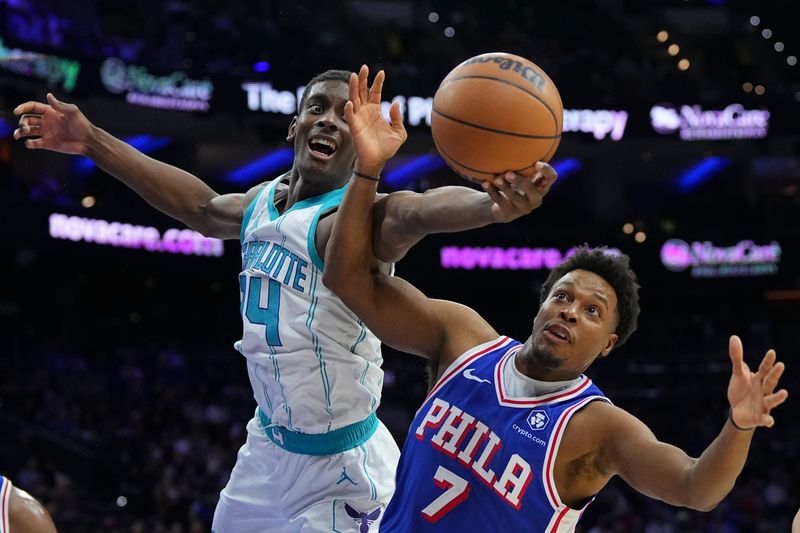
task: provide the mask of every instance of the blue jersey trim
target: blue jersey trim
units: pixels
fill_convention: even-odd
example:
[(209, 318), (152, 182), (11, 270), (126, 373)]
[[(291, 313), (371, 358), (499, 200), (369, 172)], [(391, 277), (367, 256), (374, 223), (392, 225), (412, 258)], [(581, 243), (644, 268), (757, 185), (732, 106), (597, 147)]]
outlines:
[(271, 421), (261, 408), (257, 408), (257, 413), (262, 431), (267, 438), (279, 447), (293, 453), (316, 456), (334, 455), (363, 445), (375, 432), (379, 425), (377, 415), (373, 413), (363, 420), (330, 432), (317, 434), (302, 433), (273, 425)]
[(266, 186), (261, 189), (247, 208), (244, 214), (241, 227), (240, 236), (240, 240), (241, 244), (244, 244), (245, 235), (246, 229), (249, 223), (256, 205), (259, 199), (264, 192), (269, 186)]

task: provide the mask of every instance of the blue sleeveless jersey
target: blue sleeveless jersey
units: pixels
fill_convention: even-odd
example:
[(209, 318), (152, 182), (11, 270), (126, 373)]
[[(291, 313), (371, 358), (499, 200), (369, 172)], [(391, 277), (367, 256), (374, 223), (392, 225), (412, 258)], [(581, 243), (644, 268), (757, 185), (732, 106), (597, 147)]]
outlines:
[(12, 486), (11, 481), (7, 478), (1, 475), (0, 476), (0, 533), (9, 533), (9, 504)]
[(386, 511), (381, 527), (381, 533), (439, 531), (443, 532), (492, 531), (572, 532), (584, 509), (572, 509), (562, 502), (555, 487), (554, 474), (555, 459), (567, 424), (572, 415), (593, 400), (607, 400), (601, 391), (585, 376), (567, 389), (533, 398), (510, 398), (504, 385), (503, 368), (522, 345), (506, 336), (468, 350), (452, 363), (433, 388), (415, 417), (403, 448), (396, 478), (396, 491)]

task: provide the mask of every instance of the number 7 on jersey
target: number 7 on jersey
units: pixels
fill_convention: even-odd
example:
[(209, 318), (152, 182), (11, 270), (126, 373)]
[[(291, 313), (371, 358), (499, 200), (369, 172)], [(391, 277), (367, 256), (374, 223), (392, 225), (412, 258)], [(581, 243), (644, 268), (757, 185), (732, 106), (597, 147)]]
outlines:
[(469, 496), (470, 488), (468, 481), (440, 465), (434, 475), (434, 484), (445, 491), (421, 511), (423, 517), (431, 523), (435, 523), (451, 510), (465, 500)]

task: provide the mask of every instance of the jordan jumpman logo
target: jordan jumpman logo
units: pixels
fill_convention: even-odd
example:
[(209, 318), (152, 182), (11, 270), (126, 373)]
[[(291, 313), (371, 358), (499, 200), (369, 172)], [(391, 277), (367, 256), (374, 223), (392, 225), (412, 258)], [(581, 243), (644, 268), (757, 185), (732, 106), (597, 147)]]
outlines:
[(346, 471), (346, 467), (343, 467), (340, 477), (339, 481), (337, 481), (337, 485), (345, 481), (348, 481), (354, 485), (358, 485), (358, 483), (352, 480), (349, 476)]

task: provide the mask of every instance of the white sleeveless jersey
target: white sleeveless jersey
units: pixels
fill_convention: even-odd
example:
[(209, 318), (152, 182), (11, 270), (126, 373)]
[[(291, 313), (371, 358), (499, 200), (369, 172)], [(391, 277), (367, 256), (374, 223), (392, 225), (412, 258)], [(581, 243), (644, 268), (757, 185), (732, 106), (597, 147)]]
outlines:
[(241, 236), (243, 268), (239, 277), (244, 337), (234, 347), (246, 357), (249, 376), (258, 405), (276, 425), (305, 433), (324, 433), (363, 420), (378, 408), (383, 377), (380, 342), (352, 312), (322, 283), (323, 261), (315, 250), (315, 233), (320, 216), (337, 207), (343, 198), (345, 187), (299, 202), (280, 215), (274, 205), (275, 191), (283, 176), (268, 184), (248, 207), (243, 219)]

